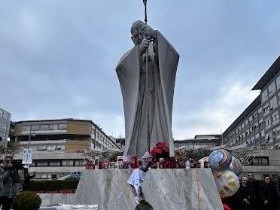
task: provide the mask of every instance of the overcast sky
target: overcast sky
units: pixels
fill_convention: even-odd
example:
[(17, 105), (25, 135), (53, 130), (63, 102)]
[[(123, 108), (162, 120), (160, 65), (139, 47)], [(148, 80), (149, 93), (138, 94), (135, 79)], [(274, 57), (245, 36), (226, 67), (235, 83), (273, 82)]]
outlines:
[[(75, 118), (92, 120), (108, 134), (117, 137), (124, 136), (124, 121), (121, 91), (115, 70), (116, 65), (123, 54), (133, 46), (130, 36), (130, 26), (135, 20), (144, 18), (142, 0), (0, 0), (0, 107), (12, 113), (12, 121), (40, 119)], [(175, 139), (193, 138), (197, 134), (221, 133), (234, 121), (260, 92), (250, 90), (277, 58), (280, 54), (280, 0), (274, 0), (212, 0), (208, 1), (186, 0), (148, 0), (148, 22), (152, 27), (161, 31), (180, 54), (180, 58), (176, 80), (173, 108), (173, 134)]]

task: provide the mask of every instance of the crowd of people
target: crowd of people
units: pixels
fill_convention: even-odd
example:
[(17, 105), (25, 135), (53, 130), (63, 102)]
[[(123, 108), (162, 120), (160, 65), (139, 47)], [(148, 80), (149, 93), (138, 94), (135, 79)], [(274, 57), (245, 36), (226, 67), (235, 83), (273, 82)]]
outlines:
[(280, 196), (279, 187), (279, 177), (275, 177), (273, 180), (269, 175), (265, 175), (263, 181), (259, 181), (255, 180), (253, 173), (249, 173), (246, 175), (241, 176), (240, 181), (240, 185), (239, 189), (236, 194), (230, 197), (224, 198), (223, 201), (233, 210), (276, 210), (280, 209), (280, 204), (279, 200)]

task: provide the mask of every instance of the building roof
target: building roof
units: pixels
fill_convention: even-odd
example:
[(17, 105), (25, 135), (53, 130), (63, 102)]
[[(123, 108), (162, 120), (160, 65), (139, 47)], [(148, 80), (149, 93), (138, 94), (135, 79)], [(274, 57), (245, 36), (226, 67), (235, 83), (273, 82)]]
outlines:
[(220, 137), (222, 135), (220, 134), (198, 134), (200, 135), (195, 135), (194, 139), (216, 139)]
[(208, 143), (206, 144), (211, 143), (219, 143), (220, 141), (220, 139), (210, 139), (207, 138), (203, 139), (190, 139), (178, 140), (174, 140), (174, 144), (180, 144), (184, 143), (182, 144), (193, 143)]
[(276, 74), (277, 74), (280, 69), (280, 55), (276, 60), (266, 72), (255, 85), (252, 89), (253, 90), (259, 90), (263, 89)]
[(16, 124), (34, 123), (55, 122), (63, 122), (67, 121), (67, 122), (71, 121), (76, 122), (85, 122), (90, 123), (96, 127), (97, 127), (99, 131), (103, 133), (106, 137), (107, 136), (110, 141), (118, 148), (120, 148), (107, 134), (103, 131), (101, 127), (100, 127), (91, 120), (85, 119), (66, 118), (61, 118), (63, 119), (49, 119), (33, 120), (26, 120), (14, 122)]
[(14, 123), (22, 123), (37, 122), (49, 122), (64, 121), (78, 121), (85, 122), (89, 122), (93, 124), (96, 124), (91, 120), (80, 119), (68, 118), (64, 118), (60, 119), (43, 119), (31, 120), (27, 120), (17, 121)]

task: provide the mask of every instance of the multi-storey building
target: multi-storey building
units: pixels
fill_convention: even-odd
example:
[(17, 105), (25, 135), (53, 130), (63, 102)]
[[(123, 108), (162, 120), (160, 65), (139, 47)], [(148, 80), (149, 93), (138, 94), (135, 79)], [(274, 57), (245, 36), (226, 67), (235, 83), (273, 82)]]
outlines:
[(246, 155), (245, 159), (248, 165), (262, 166), (265, 165), (269, 166), (270, 168), (259, 167), (259, 169), (249, 167), (247, 170), (258, 171), (264, 173), (268, 172), (272, 174), (276, 172), (280, 173), (280, 118), (279, 120), (280, 112), (280, 58), (279, 56), (272, 65), (254, 86), (252, 90), (260, 90), (260, 94), (240, 115), (225, 131), (222, 135), (222, 143), (226, 148), (239, 149), (241, 155), (243, 149), (243, 157)]
[(253, 88), (253, 90), (259, 90), (261, 91), (260, 95), (261, 105), (260, 109), (263, 115), (262, 118), (263, 127), (265, 128), (265, 143), (268, 147), (273, 148), (280, 148), (280, 122), (279, 118), (280, 112), (280, 57), (279, 57), (256, 84)]
[(195, 150), (202, 149), (209, 150), (216, 146), (220, 145), (220, 135), (216, 134), (210, 134), (208, 135), (196, 135), (193, 139), (175, 140), (174, 139), (175, 150), (181, 149), (190, 150)]
[(7, 146), (9, 135), (10, 126), (11, 114), (8, 112), (0, 108), (0, 140), (1, 138), (0, 145), (5, 148), (7, 147)]
[(260, 147), (265, 141), (265, 125), (263, 119), (263, 111), (261, 105), (260, 96), (258, 96), (241, 114), (225, 131), (222, 136), (222, 144), (224, 144), (228, 147), (251, 147), (255, 149)]
[(58, 176), (66, 173), (75, 172), (80, 172), (85, 169), (85, 160), (89, 158), (87, 154), (91, 154), (109, 150), (113, 150), (118, 151), (120, 148), (113, 139), (105, 134), (100, 127), (99, 127), (90, 120), (66, 119), (56, 119), (52, 120), (35, 120), (14, 122), (14, 132), (11, 140), (13, 143), (13, 150), (14, 150), (16, 159), (21, 160), (23, 157), (23, 151), (27, 148), (32, 151), (32, 163), (29, 168), (30, 172), (36, 172), (36, 178), (50, 178), (54, 173)]
[(253, 90), (261, 90), (260, 94), (245, 110), (225, 131), (223, 134), (223, 143), (227, 146), (238, 146), (243, 145), (248, 148), (261, 149), (261, 148), (274, 149), (280, 148), (280, 122), (279, 118), (280, 112), (280, 57), (273, 63), (273, 64), (266, 72), (256, 84), (253, 88)]

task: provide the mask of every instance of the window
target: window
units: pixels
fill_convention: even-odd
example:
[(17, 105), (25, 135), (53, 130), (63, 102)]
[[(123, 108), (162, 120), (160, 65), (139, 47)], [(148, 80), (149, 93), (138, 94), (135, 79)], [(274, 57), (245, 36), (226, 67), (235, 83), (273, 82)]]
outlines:
[(251, 122), (252, 124), (253, 116), (252, 115), (251, 115), (248, 120), (250, 124)]
[(277, 106), (277, 98), (275, 95), (270, 101), (270, 109), (275, 109)]
[(255, 157), (252, 162), (251, 165), (269, 165), (269, 157)]
[(271, 125), (271, 121), (270, 118), (267, 118), (266, 121), (266, 125), (268, 129)]
[(273, 125), (278, 123), (279, 122), (278, 118), (279, 118), (278, 112), (274, 112), (272, 116), (272, 121)]
[(37, 167), (47, 167), (48, 166), (48, 162), (46, 161), (38, 161), (36, 164)]
[(269, 84), (268, 89), (269, 95), (272, 95), (275, 91), (276, 90), (275, 81), (272, 81), (270, 85)]
[(266, 101), (268, 97), (268, 94), (267, 89), (264, 89), (261, 94), (261, 96), (262, 102)]
[(255, 135), (255, 139), (258, 139), (260, 137), (260, 133), (258, 133)]
[(72, 160), (63, 160), (62, 162), (62, 166), (74, 166), (74, 161)]
[(49, 166), (61, 166), (61, 162), (59, 161), (50, 161), (49, 164)]
[(85, 166), (86, 162), (83, 160), (75, 160), (75, 166)]
[(64, 124), (60, 123), (62, 124), (58, 124), (58, 129), (61, 130), (66, 130), (67, 128), (67, 124), (63, 123)]
[(59, 151), (66, 150), (64, 149), (66, 148), (61, 145), (57, 145), (55, 148), (55, 150)]
[(50, 124), (49, 127), (50, 130), (58, 130), (58, 124)]
[(26, 126), (26, 125), (22, 127), (23, 132), (29, 132), (30, 130), (30, 126)]
[(280, 75), (278, 75), (276, 79), (276, 84), (278, 90), (280, 87)]
[(264, 116), (265, 115), (267, 115), (268, 114), (270, 110), (268, 101), (263, 107)]
[(38, 147), (38, 151), (43, 151), (47, 150), (47, 146), (45, 145), (39, 145)]
[(49, 125), (48, 124), (44, 124), (40, 126), (40, 129), (43, 130), (49, 130)]
[(53, 128), (54, 130), (58, 130), (58, 124), (53, 124)]
[(54, 151), (56, 147), (55, 145), (49, 145), (48, 147), (47, 145), (47, 150), (50, 151)]
[(32, 125), (31, 128), (32, 131), (36, 131), (39, 130), (39, 125)]

